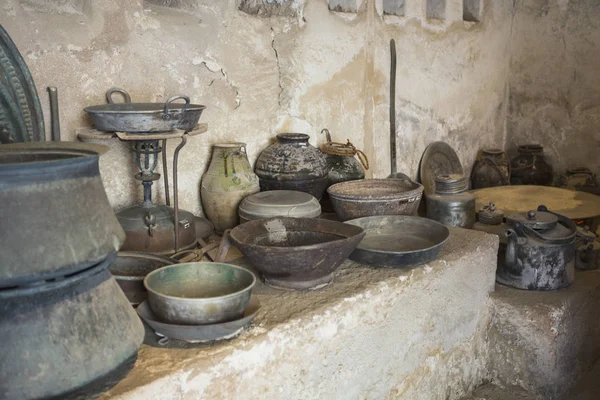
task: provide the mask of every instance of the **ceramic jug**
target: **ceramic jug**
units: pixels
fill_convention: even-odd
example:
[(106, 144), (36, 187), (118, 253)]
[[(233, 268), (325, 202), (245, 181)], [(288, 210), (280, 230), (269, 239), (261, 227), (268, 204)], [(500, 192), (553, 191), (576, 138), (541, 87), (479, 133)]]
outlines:
[(216, 233), (221, 234), (227, 229), (235, 227), (238, 223), (238, 207), (243, 198), (260, 190), (258, 178), (252, 171), (247, 155), (245, 143), (220, 143), (213, 146), (212, 155), (209, 167), (202, 179), (201, 188), (201, 199), (204, 212), (215, 228)]
[(297, 133), (282, 133), (277, 135), (277, 142), (264, 150), (260, 155), (256, 163), (255, 171), (259, 178), (261, 191), (274, 190), (295, 190), (309, 193), (317, 199), (321, 198), (327, 186), (329, 168), (324, 154), (316, 148), (309, 144), (309, 135)]
[(509, 159), (505, 152), (499, 149), (483, 149), (480, 153), (477, 158), (471, 174), (472, 188), (477, 189), (499, 186), (508, 185), (510, 184), (510, 176), (511, 172)]
[(518, 155), (511, 160), (511, 184), (516, 185), (549, 185), (553, 179), (553, 170), (551, 165), (545, 160), (542, 146), (533, 144), (534, 145), (527, 145), (519, 146), (518, 151)]

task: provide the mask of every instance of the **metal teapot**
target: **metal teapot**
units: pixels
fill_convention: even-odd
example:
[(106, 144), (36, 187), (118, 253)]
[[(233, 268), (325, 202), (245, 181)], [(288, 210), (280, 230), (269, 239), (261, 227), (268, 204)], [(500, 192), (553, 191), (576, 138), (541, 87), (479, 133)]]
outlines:
[(577, 227), (575, 223), (566, 217), (549, 211), (545, 206), (540, 205), (537, 210), (531, 210), (526, 213), (515, 214), (507, 217), (506, 221), (508, 228), (505, 232), (507, 243), (504, 263), (498, 265), (497, 276), (497, 282), (513, 287), (530, 290), (553, 290), (569, 286), (574, 280), (575, 257), (577, 236)]

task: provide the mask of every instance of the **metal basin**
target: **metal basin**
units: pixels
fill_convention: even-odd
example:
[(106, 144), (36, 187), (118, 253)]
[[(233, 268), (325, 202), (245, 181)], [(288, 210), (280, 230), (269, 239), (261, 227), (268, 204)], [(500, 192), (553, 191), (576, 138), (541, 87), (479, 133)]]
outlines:
[(321, 288), (333, 280), (333, 273), (355, 248), (365, 234), (362, 228), (335, 221), (307, 218), (275, 217), (276, 218), (249, 221), (231, 230), (230, 237), (233, 242), (263, 276), (266, 284), (279, 288), (296, 290)]
[(119, 249), (125, 238), (124, 232), (117, 220), (108, 200), (99, 172), (99, 156), (108, 149), (104, 146), (69, 142), (21, 143), (0, 146), (0, 288), (18, 286), (41, 280), (65, 276), (95, 265)]
[(144, 338), (144, 326), (107, 269), (115, 256), (110, 256), (99, 264), (79, 273), (46, 282), (38, 282), (34, 285), (0, 290), (0, 336), (3, 342), (0, 354), (0, 399), (21, 399), (64, 398), (62, 395), (100, 379), (135, 355)]
[(197, 325), (218, 323), (236, 320), (242, 316), (249, 302), (252, 289), (256, 281), (254, 274), (243, 268), (223, 263), (198, 262), (173, 265), (164, 267), (149, 273), (143, 281), (148, 293), (149, 304), (154, 314), (164, 322), (188, 325)]
[(423, 186), (402, 175), (401, 179), (368, 179), (349, 181), (336, 184), (327, 189), (335, 212), (342, 221), (363, 217), (377, 215), (415, 215), (423, 193)]
[(350, 259), (367, 265), (386, 267), (408, 267), (432, 261), (439, 255), (441, 248), (449, 236), (449, 231), (447, 227), (435, 221), (415, 216), (402, 216), (390, 215), (388, 216), (376, 216), (354, 219), (346, 223), (363, 228), (366, 232), (365, 237), (350, 256)]

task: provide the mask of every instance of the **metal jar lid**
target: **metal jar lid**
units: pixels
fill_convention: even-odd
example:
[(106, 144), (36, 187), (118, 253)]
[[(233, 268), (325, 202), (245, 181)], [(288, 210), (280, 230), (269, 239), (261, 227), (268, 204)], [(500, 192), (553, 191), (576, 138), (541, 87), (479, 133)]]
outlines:
[(273, 217), (277, 216), (300, 217), (306, 217), (311, 218), (318, 217), (321, 213), (321, 207), (317, 199), (308, 193), (288, 190), (274, 190), (256, 193), (246, 197), (240, 204), (239, 209), (239, 214), (240, 218), (248, 220), (253, 220)]
[(496, 209), (495, 204), (496, 203), (490, 202), (488, 206), (484, 206), (478, 213), (478, 221), (484, 224), (489, 225), (497, 225), (503, 222), (504, 217), (504, 213), (501, 209)]
[(446, 174), (442, 175), (435, 176), (435, 192), (438, 194), (454, 194), (461, 193), (467, 190), (468, 186), (468, 180), (464, 175), (460, 174)]

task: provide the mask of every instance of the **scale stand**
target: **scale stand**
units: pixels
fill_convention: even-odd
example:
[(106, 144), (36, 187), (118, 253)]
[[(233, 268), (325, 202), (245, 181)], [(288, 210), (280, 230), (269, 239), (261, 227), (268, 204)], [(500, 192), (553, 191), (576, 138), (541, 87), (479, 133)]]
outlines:
[[(77, 137), (81, 140), (105, 140), (115, 138), (125, 141), (134, 141), (133, 150), (136, 154), (136, 163), (140, 171), (134, 178), (142, 182), (144, 190), (144, 199), (142, 204), (130, 207), (116, 214), (128, 235), (122, 251), (140, 251), (163, 255), (170, 255), (177, 252), (181, 249), (188, 249), (196, 245), (195, 223), (193, 214), (179, 209), (178, 198), (178, 157), (181, 150), (186, 144), (189, 136), (193, 136), (207, 131), (207, 124), (198, 124), (196, 128), (190, 132), (184, 131), (176, 131), (161, 133), (130, 133), (122, 132), (108, 133), (90, 129), (77, 131)], [(173, 236), (166, 235), (161, 227), (165, 224), (165, 219), (169, 217), (171, 202), (169, 191), (169, 179), (166, 149), (168, 139), (178, 138), (181, 140), (174, 152), (172, 181), (173, 187), (173, 215), (170, 222), (173, 226)], [(166, 207), (152, 203), (152, 192), (151, 188), (154, 182), (160, 178), (160, 174), (154, 172), (158, 162), (160, 152), (162, 152), (162, 162)]]

